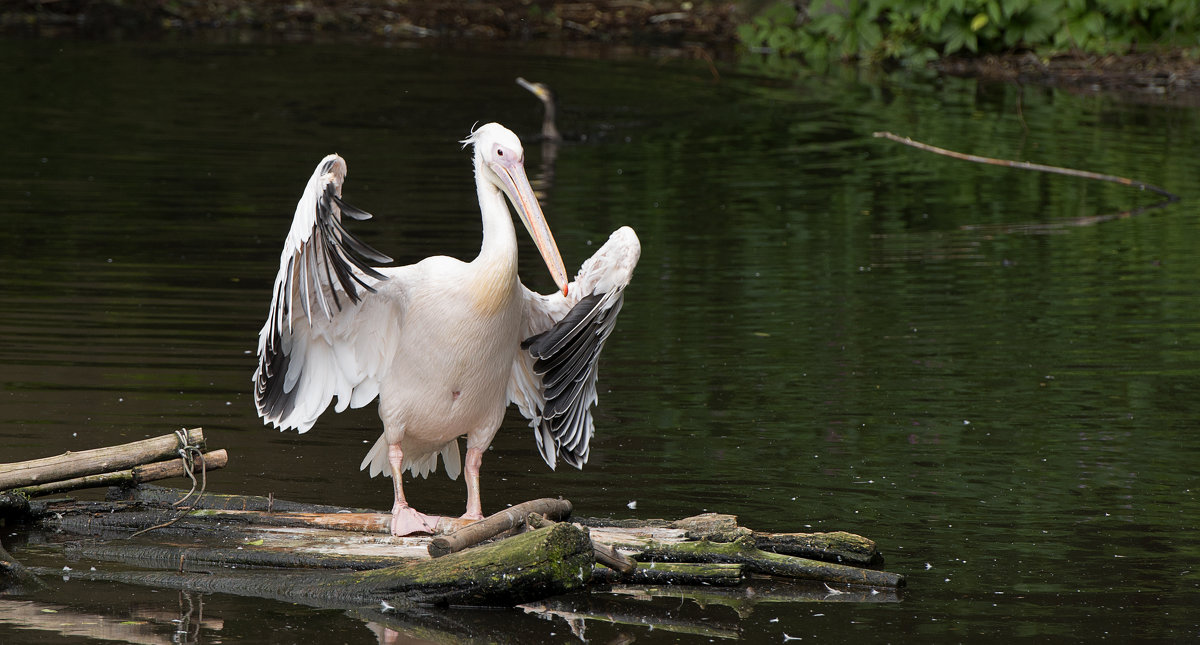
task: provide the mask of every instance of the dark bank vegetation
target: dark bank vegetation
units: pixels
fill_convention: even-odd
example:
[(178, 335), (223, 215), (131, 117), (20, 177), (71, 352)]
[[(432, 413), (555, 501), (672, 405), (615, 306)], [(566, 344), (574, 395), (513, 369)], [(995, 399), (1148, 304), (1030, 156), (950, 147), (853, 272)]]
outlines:
[(815, 60), (853, 60), (921, 65), (944, 56), (1030, 52), (1042, 57), (1073, 53), (1104, 55), (1141, 53), (1183, 49), (1195, 53), (1200, 41), (1200, 5), (1189, 0), (1151, 0), (1143, 3), (1126, 0), (903, 0), (895, 3), (876, 0), (813, 0), (809, 2), (779, 2), (738, 28), (739, 38), (750, 47), (783, 55), (798, 55)]

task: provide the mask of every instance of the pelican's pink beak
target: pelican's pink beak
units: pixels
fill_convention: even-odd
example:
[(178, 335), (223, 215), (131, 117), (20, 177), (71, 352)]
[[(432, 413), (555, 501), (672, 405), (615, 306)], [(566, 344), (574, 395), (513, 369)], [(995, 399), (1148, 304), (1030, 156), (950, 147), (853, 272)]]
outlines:
[(556, 284), (566, 296), (568, 284), (567, 273), (558, 248), (525, 172), (522, 159), (515, 159), (510, 156), (489, 164), (504, 185), (505, 191), (543, 258)]

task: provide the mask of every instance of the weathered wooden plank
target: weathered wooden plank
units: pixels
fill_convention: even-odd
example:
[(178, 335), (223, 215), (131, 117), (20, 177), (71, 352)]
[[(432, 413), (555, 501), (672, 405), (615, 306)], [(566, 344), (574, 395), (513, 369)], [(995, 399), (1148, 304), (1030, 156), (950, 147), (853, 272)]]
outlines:
[[(175, 456), (180, 447), (178, 436), (171, 434), (116, 446), (66, 453), (57, 456), (21, 462), (0, 464), (0, 491), (8, 489), (126, 469)], [(203, 449), (205, 442), (202, 428), (185, 431), (188, 444)]]

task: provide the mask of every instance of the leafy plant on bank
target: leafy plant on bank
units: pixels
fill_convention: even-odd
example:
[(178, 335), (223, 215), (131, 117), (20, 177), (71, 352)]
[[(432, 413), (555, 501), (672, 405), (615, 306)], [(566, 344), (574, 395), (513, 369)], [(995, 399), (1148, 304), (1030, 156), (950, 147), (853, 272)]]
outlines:
[(739, 28), (739, 37), (751, 50), (786, 55), (800, 55), (812, 61), (857, 60), (868, 62), (894, 61), (917, 67), (941, 56), (1028, 50), (1043, 56), (1073, 51), (1101, 54), (1120, 53), (1155, 47), (1172, 47), (1196, 51), (1200, 45), (1200, 4), (1192, 0), (800, 0), (776, 3)]

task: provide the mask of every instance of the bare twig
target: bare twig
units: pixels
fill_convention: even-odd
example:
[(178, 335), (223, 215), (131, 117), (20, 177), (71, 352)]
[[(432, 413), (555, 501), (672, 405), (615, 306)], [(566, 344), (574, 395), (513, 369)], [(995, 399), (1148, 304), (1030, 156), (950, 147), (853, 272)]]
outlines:
[(877, 138), (884, 138), (925, 151), (961, 160), (973, 162), (1034, 171), (1058, 174), (1119, 184), (1153, 192), (1166, 198), (1166, 203), (1172, 203), (1179, 200), (1178, 196), (1158, 186), (1122, 177), (1049, 165), (986, 157), (962, 153), (922, 143), (907, 137), (902, 137), (890, 132), (876, 132), (872, 135)]

